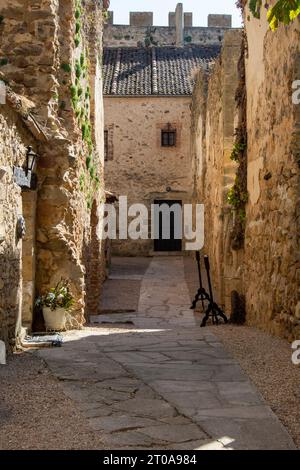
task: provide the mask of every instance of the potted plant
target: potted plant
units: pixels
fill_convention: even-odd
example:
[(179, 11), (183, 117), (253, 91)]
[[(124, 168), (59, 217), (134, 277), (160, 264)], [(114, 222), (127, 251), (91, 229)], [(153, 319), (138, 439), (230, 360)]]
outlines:
[(46, 329), (47, 330), (61, 331), (65, 329), (66, 319), (66, 313), (72, 306), (74, 302), (74, 299), (70, 291), (69, 282), (63, 279), (57, 284), (57, 285), (44, 295), (38, 297), (36, 301), (36, 306), (42, 308)]

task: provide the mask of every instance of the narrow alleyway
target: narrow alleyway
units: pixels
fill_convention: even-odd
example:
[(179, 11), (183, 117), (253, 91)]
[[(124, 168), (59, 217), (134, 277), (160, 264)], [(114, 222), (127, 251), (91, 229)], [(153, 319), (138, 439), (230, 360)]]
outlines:
[(184, 270), (184, 257), (156, 257), (152, 259), (117, 259), (103, 302), (104, 315), (92, 317), (93, 325), (83, 331), (68, 333), (63, 348), (40, 351), (40, 355), (47, 363), (62, 384), (65, 392), (77, 405), (93, 429), (99, 433), (99, 440), (106, 449), (269, 449), (294, 449), (293, 442), (277, 418), (263, 400), (235, 360), (228, 356), (220, 342), (208, 328), (199, 328), (200, 321), (189, 308), (190, 298)]

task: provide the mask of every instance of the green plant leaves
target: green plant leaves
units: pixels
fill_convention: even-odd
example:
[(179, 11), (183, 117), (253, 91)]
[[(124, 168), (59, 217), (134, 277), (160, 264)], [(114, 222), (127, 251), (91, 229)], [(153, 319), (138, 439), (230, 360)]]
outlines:
[(63, 309), (68, 310), (73, 306), (74, 302), (74, 298), (70, 290), (69, 281), (65, 280), (66, 279), (61, 279), (57, 285), (49, 290), (45, 295), (39, 296), (36, 300), (35, 305), (38, 307), (49, 307), (53, 311), (59, 308), (65, 308)]
[(262, 4), (262, 0), (250, 0), (249, 3), (249, 8), (252, 13), (254, 17), (259, 19), (260, 17), (260, 11)]
[(287, 25), (297, 17), (300, 13), (300, 0), (279, 0), (273, 7), (268, 10), (267, 17), (270, 27), (274, 32), (278, 27), (280, 22)]
[[(278, 27), (280, 23), (287, 25), (296, 19), (300, 14), (300, 0), (278, 0), (274, 6), (269, 8), (267, 13), (267, 17), (271, 30), (275, 31)], [(262, 0), (249, 0), (249, 7), (254, 17), (259, 19), (261, 15)]]

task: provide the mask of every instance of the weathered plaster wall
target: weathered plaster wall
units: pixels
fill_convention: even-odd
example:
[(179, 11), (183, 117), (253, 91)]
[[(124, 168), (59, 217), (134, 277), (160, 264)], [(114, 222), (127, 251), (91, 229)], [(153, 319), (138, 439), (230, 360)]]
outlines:
[(287, 27), (281, 26), (275, 33), (268, 30), (264, 14), (262, 19), (246, 22), (246, 29), (248, 40), (248, 57), (246, 61), (247, 94), (248, 104), (247, 114), (248, 126), (248, 180), (249, 202), (247, 209), (247, 219), (245, 253), (245, 278), (247, 282), (246, 294), (248, 322), (261, 327), (275, 334), (279, 334), (291, 338), (299, 338), (300, 326), (298, 295), (299, 281), (299, 203), (299, 166), (300, 116), (299, 105), (292, 104), (292, 82), (300, 77), (300, 23), (299, 19)]
[[(105, 111), (105, 126), (109, 129), (110, 141), (113, 145), (113, 152), (110, 160), (106, 162), (105, 171), (106, 188), (119, 195), (128, 196), (128, 203), (143, 203), (149, 208), (155, 199), (166, 199), (183, 200), (183, 202), (191, 202), (193, 183), (190, 144), (190, 97), (172, 98), (158, 98), (152, 97), (142, 98), (115, 98), (105, 97), (104, 101)], [(127, 241), (113, 242), (113, 252), (132, 255), (147, 254), (153, 250), (153, 240)], [(177, 147), (161, 147), (161, 130), (169, 123), (177, 129)], [(171, 191), (167, 192), (167, 187), (171, 187)]]
[[(24, 251), (24, 240), (18, 239), (16, 229), (19, 216), (25, 216), (25, 210), (20, 187), (14, 181), (13, 166), (23, 166), (26, 161), (26, 146), (33, 144), (32, 136), (25, 128), (17, 114), (6, 105), (0, 105), (0, 339), (13, 345), (16, 334), (20, 329), (22, 317), (22, 272), (23, 268), (22, 255), (27, 259), (27, 255)], [(33, 297), (33, 285), (28, 275), (26, 290), (27, 299)], [(34, 260), (34, 249), (31, 253), (31, 259)], [(31, 210), (36, 210), (33, 202)]]

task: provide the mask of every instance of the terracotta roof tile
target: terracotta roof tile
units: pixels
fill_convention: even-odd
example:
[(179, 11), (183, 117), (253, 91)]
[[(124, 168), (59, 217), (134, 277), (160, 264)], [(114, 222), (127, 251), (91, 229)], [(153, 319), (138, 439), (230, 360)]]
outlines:
[(104, 48), (104, 95), (129, 96), (158, 95), (176, 96), (191, 95), (193, 87), (194, 71), (202, 67), (207, 68), (220, 53), (220, 47), (216, 46), (197, 46), (193, 45), (182, 48), (170, 47), (135, 48)]

